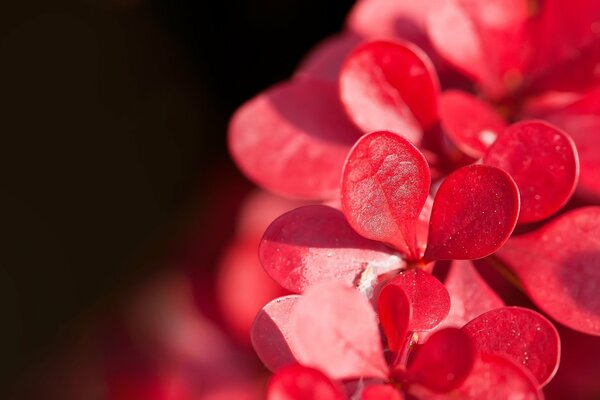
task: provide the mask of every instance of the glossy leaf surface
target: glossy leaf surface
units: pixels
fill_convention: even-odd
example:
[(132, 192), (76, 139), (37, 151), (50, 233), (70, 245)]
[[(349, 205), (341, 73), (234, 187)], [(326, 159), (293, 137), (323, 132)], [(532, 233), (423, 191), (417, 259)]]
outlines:
[(379, 320), (387, 339), (389, 349), (394, 352), (399, 351), (406, 340), (411, 317), (411, 306), (409, 298), (402, 287), (398, 285), (386, 285), (379, 293), (377, 304)]
[(388, 282), (382, 289), (382, 293), (388, 290), (395, 290), (388, 287), (392, 286), (396, 286), (404, 292), (410, 301), (411, 315), (409, 327), (409, 331), (422, 331), (431, 329), (438, 325), (446, 316), (450, 307), (450, 298), (446, 289), (443, 284), (432, 275), (419, 269), (411, 269), (402, 272)]
[(561, 215), (539, 229), (530, 233), (512, 238), (497, 255), (516, 272), (529, 296), (543, 311), (559, 322), (573, 329), (586, 333), (600, 336), (600, 297), (597, 292), (600, 284), (600, 207), (586, 207)]
[(554, 326), (542, 315), (532, 310), (518, 307), (503, 307), (486, 313), (469, 322), (463, 329), (472, 339), (477, 349), (482, 352), (489, 353), (497, 353), (508, 357), (527, 368), (539, 382), (540, 386), (544, 386), (554, 375), (558, 368), (560, 356), (560, 339)]
[(567, 134), (553, 126), (541, 121), (525, 121), (513, 125), (506, 129), (489, 149), (483, 160), (485, 164), (503, 169), (513, 177), (519, 188), (521, 203), (519, 222), (524, 223), (539, 221), (552, 215), (562, 208), (571, 197), (576, 187), (579, 176), (579, 160), (574, 142)]
[(499, 134), (503, 132), (506, 126), (504, 119), (487, 103), (465, 92), (455, 90), (451, 90), (442, 93), (439, 99), (439, 106), (440, 120), (444, 130), (454, 144), (463, 152), (474, 159), (479, 159), (494, 142)]
[(350, 285), (359, 283), (362, 272), (371, 273), (375, 275), (399, 268), (402, 264), (401, 259), (392, 253), (392, 249), (380, 243), (366, 239), (353, 231), (340, 211), (327, 206), (313, 205), (298, 208), (280, 216), (267, 228), (259, 248), (259, 257), (267, 273), (282, 286), (293, 292), (302, 292), (312, 285), (325, 281), (333, 280)]
[(483, 165), (471, 165), (457, 170), (448, 176), (437, 191), (433, 206), (427, 247), (424, 257), (429, 261), (447, 259), (476, 259), (484, 257), (494, 252), (503, 245), (512, 232), (516, 224), (519, 212), (519, 196), (516, 184), (507, 173), (497, 168)]
[(422, 131), (432, 126), (437, 120), (437, 100), (439, 85), (435, 72), (428, 58), (417, 48), (410, 45), (383, 41), (374, 41), (363, 44), (351, 52), (342, 67), (339, 78), (340, 98), (353, 122), (364, 132), (379, 130), (391, 130), (415, 143), (420, 142)]
[(384, 359), (376, 316), (368, 300), (355, 289), (334, 283), (324, 283), (310, 287), (296, 305), (291, 318), (291, 328), (298, 361), (305, 365), (311, 366), (319, 369), (334, 379), (346, 379), (364, 377), (387, 377), (388, 369)]
[(419, 349), (413, 361), (409, 366), (408, 373), (411, 380), (422, 385), (435, 392), (445, 393), (458, 387), (463, 383), (471, 371), (477, 359), (477, 352), (470, 336), (458, 328), (445, 328), (434, 333)]
[(323, 373), (316, 369), (296, 364), (281, 368), (269, 381), (267, 392), (267, 400), (343, 400), (347, 398), (343, 390), (340, 385), (334, 382)]
[(351, 150), (343, 169), (341, 198), (343, 211), (350, 225), (362, 236), (390, 244), (409, 257), (417, 258), (416, 227), (419, 215), (427, 199), (430, 183), (430, 173), (426, 160), (419, 150), (405, 139), (391, 132), (382, 131), (368, 134), (362, 137)]
[(290, 316), (300, 296), (296, 295), (287, 295), (273, 300), (263, 307), (263, 308), (257, 315), (250, 331), (251, 341), (255, 351), (260, 359), (266, 367), (272, 371), (275, 371), (284, 366), (292, 364), (296, 362), (294, 347), (292, 340), (290, 328)]
[(261, 186), (273, 192), (292, 197), (319, 199), (330, 198), (335, 196), (339, 187), (339, 178), (344, 160), (350, 147), (360, 135), (358, 131), (345, 116), (338, 99), (336, 86), (331, 83), (312, 80), (296, 80), (277, 85), (253, 98), (240, 107), (231, 120), (228, 139), (230, 152), (241, 170), (250, 178)]

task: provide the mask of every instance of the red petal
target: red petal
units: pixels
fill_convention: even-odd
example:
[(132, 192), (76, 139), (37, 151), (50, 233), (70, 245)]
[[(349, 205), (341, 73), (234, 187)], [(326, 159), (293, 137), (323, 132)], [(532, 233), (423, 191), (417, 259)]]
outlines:
[(342, 33), (325, 39), (314, 47), (302, 61), (295, 73), (295, 78), (305, 78), (318, 79), (333, 82), (337, 82), (340, 69), (344, 60), (347, 56), (360, 42), (360, 38), (354, 35), (346, 33)]
[(449, 313), (447, 317), (442, 323), (443, 326), (461, 327), (476, 317), (488, 311), (504, 306), (504, 302), (488, 285), (482, 278), (476, 270), (470, 261), (461, 260), (459, 261), (453, 261), (448, 274), (444, 283), (450, 295), (451, 305)]
[(537, 383), (534, 378), (529, 372), (512, 361), (507, 359), (500, 355), (482, 354), (479, 361), (475, 365), (474, 369), (462, 386), (456, 390), (456, 397), (461, 399), (484, 400), (512, 399), (533, 400), (539, 400), (543, 399), (543, 394), (538, 388)]
[(312, 368), (295, 364), (285, 367), (278, 371), (269, 381), (267, 392), (267, 400), (343, 400), (347, 398), (342, 388), (320, 371)]
[(438, 325), (446, 316), (450, 308), (450, 298), (446, 289), (443, 284), (430, 274), (419, 269), (413, 269), (402, 272), (388, 282), (381, 291), (391, 290), (388, 286), (397, 286), (406, 294), (410, 302), (411, 310), (411, 315), (409, 331), (422, 331), (431, 329)]
[(364, 389), (361, 395), (360, 400), (403, 400), (404, 396), (397, 390), (393, 386), (385, 384), (377, 384), (368, 386)]
[(368, 238), (389, 243), (409, 257), (418, 258), (416, 239), (416, 226), (419, 215), (427, 198), (430, 184), (430, 173), (426, 160), (419, 150), (403, 138), (390, 132), (374, 132), (364, 136), (355, 145), (349, 154), (342, 173), (342, 208), (351, 226), (361, 235)]
[(407, 337), (408, 329), (411, 318), (411, 306), (409, 298), (402, 287), (398, 285), (387, 285), (379, 292), (378, 303), (378, 308), (379, 320), (387, 339), (389, 350), (396, 352), (401, 349)]
[(506, 171), (513, 177), (519, 188), (521, 203), (519, 222), (524, 223), (539, 221), (553, 215), (565, 205), (572, 195), (577, 185), (579, 174), (579, 160), (574, 142), (567, 134), (552, 126), (542, 121), (524, 121), (511, 126), (502, 133), (486, 154), (483, 161), (487, 165), (495, 166)]
[(445, 328), (434, 333), (417, 352), (413, 362), (409, 365), (408, 372), (411, 381), (421, 384), (434, 392), (445, 393), (460, 386), (465, 380), (471, 371), (477, 359), (477, 354), (473, 343), (469, 335), (457, 328)]
[(328, 206), (313, 205), (298, 208), (280, 216), (268, 228), (259, 247), (259, 257), (267, 273), (282, 286), (291, 291), (302, 292), (312, 285), (325, 281), (333, 280), (350, 285), (360, 283), (361, 273), (378, 275), (402, 267), (402, 261), (389, 247), (362, 237), (352, 230), (341, 212)]
[(506, 124), (503, 118), (487, 103), (465, 92), (454, 90), (442, 92), (439, 101), (439, 108), (440, 118), (444, 131), (458, 148), (467, 155), (476, 159), (480, 158), (494, 141), (498, 135), (504, 131)]
[(264, 188), (287, 196), (318, 199), (334, 197), (337, 193), (342, 165), (350, 146), (361, 135), (347, 119), (339, 102), (335, 85), (331, 83), (303, 79), (277, 85), (244, 104), (232, 118), (229, 130), (229, 144), (230, 152), (240, 168), (247, 176)]
[(513, 231), (517, 221), (519, 210), (519, 196), (516, 184), (507, 173), (497, 168), (483, 165), (473, 165), (458, 169), (448, 176), (437, 191), (432, 212), (428, 242), (424, 258), (430, 261), (446, 259), (476, 259), (484, 257), (494, 252), (503, 245)]
[(439, 88), (437, 77), (429, 59), (417, 48), (407, 44), (381, 41), (373, 41), (360, 46), (353, 51), (344, 62), (340, 74), (339, 83), (341, 100), (354, 123), (364, 132), (379, 130), (391, 130), (416, 143), (420, 141), (423, 132), (437, 122), (437, 99)]
[(521, 83), (524, 57), (528, 49), (524, 26), (530, 15), (527, 0), (460, 0), (447, 2), (431, 11), (427, 22), (429, 35), (435, 49), (448, 61), (480, 84), (489, 97), (498, 98), (513, 90)]
[(600, 285), (600, 207), (589, 207), (575, 210), (558, 217), (538, 230), (525, 235), (512, 238), (498, 254), (519, 276), (525, 289), (534, 302), (545, 312), (558, 321), (578, 331), (600, 336), (600, 297), (597, 290)]
[(576, 144), (581, 165), (580, 178), (577, 192), (584, 197), (596, 202), (600, 202), (600, 180), (597, 175), (600, 170), (600, 87), (587, 93), (584, 97), (568, 106), (559, 108), (544, 115), (544, 118), (563, 129), (570, 134)]
[(290, 329), (290, 315), (300, 298), (298, 295), (290, 295), (278, 298), (268, 303), (257, 315), (250, 331), (251, 340), (255, 351), (260, 359), (269, 370), (274, 371), (286, 365), (292, 364), (296, 362), (295, 352)]
[(542, 387), (552, 379), (558, 368), (560, 356), (560, 339), (555, 327), (542, 315), (532, 310), (516, 307), (503, 307), (488, 312), (478, 317), (467, 324), (463, 330), (470, 335), (479, 351), (487, 353), (498, 353), (508, 357), (530, 370)]
[(365, 377), (373, 377), (386, 378), (388, 371), (383, 355), (376, 315), (368, 300), (355, 289), (332, 283), (324, 283), (309, 288), (303, 297), (297, 303), (291, 318), (292, 334), (298, 360), (302, 363), (320, 369), (333, 378), (342, 379)]

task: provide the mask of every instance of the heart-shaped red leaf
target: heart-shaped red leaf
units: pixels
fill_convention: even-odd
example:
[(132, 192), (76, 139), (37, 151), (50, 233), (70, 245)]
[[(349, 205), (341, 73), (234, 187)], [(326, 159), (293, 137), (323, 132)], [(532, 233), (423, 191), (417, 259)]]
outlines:
[(241, 170), (259, 185), (274, 192), (293, 197), (319, 199), (335, 197), (339, 186), (339, 178), (344, 160), (350, 147), (360, 135), (359, 131), (350, 123), (340, 105), (335, 84), (315, 80), (303, 79), (279, 84), (260, 94), (240, 107), (232, 118), (229, 129), (229, 144), (230, 152)]
[(341, 212), (328, 206), (313, 205), (298, 208), (280, 216), (267, 229), (259, 248), (259, 257), (267, 273), (282, 286), (291, 291), (300, 293), (316, 283), (333, 280), (350, 285), (363, 283), (363, 273), (365, 280), (401, 267), (403, 262), (390, 248), (380, 243), (369, 240), (359, 235), (349, 226)]
[[(537, 383), (534, 378), (529, 372), (512, 361), (500, 355), (483, 353), (476, 363), (471, 373), (463, 384), (453, 392), (453, 396), (460, 399), (485, 400), (511, 399), (534, 400), (540, 400), (544, 398), (543, 394), (538, 388)], [(432, 396), (426, 397), (431, 400), (438, 399), (447, 399), (447, 393), (438, 397)]]
[(366, 377), (386, 378), (388, 371), (383, 355), (376, 315), (368, 300), (355, 289), (331, 282), (313, 286), (307, 290), (304, 296), (297, 302), (290, 321), (295, 352), (298, 360), (303, 364), (320, 369), (332, 378), (343, 379)]
[(352, 49), (354, 49), (361, 41), (359, 37), (355, 35), (347, 33), (342, 33), (325, 39), (312, 49), (302, 61), (295, 73), (293, 78), (306, 79), (304, 78), (314, 79), (318, 79), (337, 83), (339, 72), (343, 62)]
[(340, 385), (332, 380), (320, 371), (316, 369), (296, 364), (281, 368), (269, 381), (267, 392), (267, 400), (343, 400), (348, 398)]
[(393, 386), (386, 384), (375, 384), (366, 387), (361, 394), (360, 400), (403, 400), (404, 396), (397, 390)]
[(294, 347), (292, 340), (290, 328), (290, 316), (300, 296), (296, 295), (287, 295), (273, 300), (263, 307), (256, 317), (250, 332), (251, 341), (255, 351), (260, 359), (266, 367), (272, 371), (275, 371), (282, 367), (296, 362)]
[(506, 124), (503, 118), (487, 103), (465, 92), (455, 90), (451, 90), (442, 93), (439, 99), (439, 108), (440, 120), (444, 131), (456, 146), (463, 152), (469, 156), (476, 159), (480, 158), (494, 141), (498, 135), (504, 131)]
[(444, 284), (450, 294), (451, 306), (447, 318), (439, 325), (443, 326), (462, 327), (468, 322), (486, 312), (504, 306), (504, 302), (485, 281), (479, 274), (471, 262), (467, 260), (455, 260), (452, 263)]
[(513, 179), (504, 171), (494, 167), (482, 165), (471, 165), (457, 170), (448, 176), (437, 191), (433, 206), (427, 247), (424, 257), (427, 261), (450, 259), (476, 259), (484, 257), (494, 252), (506, 242), (515, 227), (519, 212), (519, 196), (518, 189)]
[(409, 331), (423, 331), (431, 329), (438, 325), (447, 315), (450, 308), (450, 297), (444, 285), (432, 275), (419, 269), (411, 269), (402, 272), (393, 278), (382, 288), (382, 292), (390, 290), (389, 286), (396, 286), (404, 292), (410, 301), (411, 315), (409, 327)]
[(534, 222), (547, 218), (562, 208), (571, 197), (577, 185), (579, 174), (579, 160), (574, 142), (566, 133), (542, 121), (525, 121), (513, 125), (506, 129), (489, 149), (483, 161), (487, 165), (495, 166), (506, 171), (513, 177), (519, 188), (521, 203), (519, 218), (520, 223)]
[(434, 333), (418, 350), (415, 357), (409, 366), (408, 371), (409, 380), (422, 385), (435, 392), (446, 393), (460, 386), (469, 375), (477, 359), (477, 352), (470, 336), (458, 328), (445, 328)]
[(466, 333), (470, 335), (477, 349), (482, 352), (502, 354), (521, 364), (533, 374), (541, 386), (549, 382), (557, 371), (560, 357), (560, 339), (555, 327), (542, 315), (532, 310), (518, 307), (503, 307), (485, 313), (468, 323), (463, 329)]
[(402, 287), (398, 285), (386, 285), (380, 292), (378, 298), (378, 310), (379, 320), (387, 339), (389, 349), (394, 352), (399, 351), (406, 340), (411, 317), (411, 307), (409, 298)]
[(437, 122), (437, 100), (439, 85), (435, 71), (430, 61), (422, 51), (410, 45), (383, 41), (372, 41), (364, 44), (352, 51), (341, 67), (339, 80), (340, 98), (353, 122), (364, 132), (370, 132), (376, 130), (391, 130), (416, 143), (420, 141), (423, 132)]
[(355, 144), (347, 158), (342, 174), (341, 195), (342, 208), (349, 223), (358, 233), (367, 238), (389, 243), (409, 257), (415, 259), (419, 258), (416, 240), (416, 226), (419, 215), (427, 198), (430, 184), (430, 173), (426, 160), (419, 150), (405, 139), (393, 133), (382, 131), (365, 135)]
[(600, 335), (600, 297), (597, 290), (600, 284), (600, 207), (588, 207), (575, 210), (556, 218), (536, 231), (512, 238), (497, 255), (518, 274), (525, 289), (531, 298), (542, 310), (561, 323), (576, 330), (593, 335)]

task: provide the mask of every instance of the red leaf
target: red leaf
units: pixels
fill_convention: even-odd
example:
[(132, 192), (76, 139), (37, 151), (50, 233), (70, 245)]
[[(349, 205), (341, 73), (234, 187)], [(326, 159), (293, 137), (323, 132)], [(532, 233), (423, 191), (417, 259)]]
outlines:
[(437, 192), (434, 202), (431, 218), (428, 245), (424, 257), (428, 261), (448, 259), (476, 259), (484, 257), (494, 252), (504, 244), (512, 232), (516, 224), (519, 212), (519, 196), (516, 184), (507, 173), (497, 168), (483, 165), (471, 165), (457, 170), (448, 176)]
[(339, 102), (335, 84), (313, 80), (303, 79), (280, 84), (257, 96), (240, 107), (232, 118), (229, 129), (229, 144), (230, 152), (240, 168), (247, 176), (266, 189), (291, 197), (322, 199), (334, 197), (337, 193), (342, 165), (350, 147), (360, 134), (346, 117)]
[(436, 50), (448, 61), (454, 65), (462, 72), (473, 78), (484, 90), (489, 97), (498, 98), (515, 89), (521, 83), (524, 60), (528, 47), (525, 24), (530, 16), (530, 11), (526, 0), (460, 0), (446, 2), (441, 6), (436, 8), (430, 13), (427, 23), (429, 36)]
[(282, 286), (291, 291), (303, 292), (310, 286), (324, 281), (333, 280), (350, 285), (363, 283), (361, 273), (366, 280), (371, 275), (375, 276), (402, 267), (402, 261), (398, 256), (393, 254), (391, 249), (382, 244), (363, 238), (351, 229), (341, 212), (328, 206), (314, 205), (298, 208), (280, 216), (268, 228), (259, 247), (259, 257), (267, 273)]
[(595, 202), (600, 202), (600, 179), (598, 179), (598, 171), (600, 171), (600, 87), (587, 93), (580, 99), (565, 107), (560, 106), (543, 114), (543, 118), (563, 129), (570, 134), (576, 144), (581, 165), (579, 184), (577, 190), (578, 194)]
[(485, 164), (501, 168), (510, 174), (518, 185), (521, 199), (521, 207), (519, 217), (519, 223), (536, 222), (551, 216), (563, 207), (571, 197), (577, 185), (579, 174), (579, 160), (574, 142), (568, 135), (553, 126), (541, 121), (525, 121), (513, 125), (504, 131), (490, 148), (483, 160)]
[(497, 353), (507, 357), (529, 369), (542, 387), (551, 380), (558, 368), (560, 356), (560, 339), (554, 326), (540, 314), (528, 309), (517, 307), (503, 307), (498, 309), (487, 312), (468, 323), (463, 329), (466, 333), (470, 335), (478, 350), (487, 353)]
[(409, 299), (411, 308), (410, 331), (422, 331), (431, 329), (438, 325), (446, 316), (450, 307), (450, 298), (446, 289), (443, 284), (430, 274), (419, 269), (410, 269), (402, 272), (389, 281), (382, 289), (382, 291), (391, 290), (389, 286), (395, 286), (402, 290)]
[(506, 124), (503, 118), (487, 103), (465, 92), (455, 90), (451, 90), (442, 93), (439, 99), (439, 106), (440, 120), (444, 131), (459, 149), (470, 157), (477, 159), (483, 156), (488, 147), (495, 141), (497, 136), (504, 131)]
[(411, 318), (411, 307), (409, 298), (401, 286), (393, 285), (387, 285), (380, 291), (377, 304), (378, 308), (379, 320), (387, 339), (389, 349), (394, 352), (400, 351), (407, 337), (408, 329)]
[(542, 310), (561, 323), (576, 330), (593, 335), (600, 335), (600, 297), (597, 290), (600, 284), (600, 207), (588, 207), (575, 210), (556, 218), (538, 230), (512, 238), (498, 254), (519, 276), (525, 289), (531, 298)]
[(315, 46), (304, 58), (293, 77), (303, 79), (307, 78), (324, 80), (337, 83), (339, 71), (345, 58), (361, 41), (359, 37), (348, 33), (342, 33), (325, 39)]
[(295, 352), (295, 348), (291, 334), (290, 325), (290, 314), (295, 307), (300, 297), (297, 295), (287, 295), (273, 300), (263, 307), (257, 315), (250, 331), (251, 341), (255, 351), (260, 359), (266, 367), (272, 371), (275, 371), (282, 367), (296, 362)]
[[(539, 400), (543, 399), (543, 393), (538, 389), (536, 380), (529, 372), (512, 361), (499, 355), (487, 354), (482, 354), (471, 373), (465, 382), (453, 393), (456, 398), (478, 400), (518, 399), (527, 400)], [(447, 395), (436, 397), (442, 399), (447, 399)], [(437, 399), (432, 396), (427, 398), (432, 400)]]
[(448, 316), (440, 325), (443, 326), (461, 327), (471, 320), (488, 311), (505, 306), (504, 302), (488, 285), (476, 270), (471, 261), (461, 260), (455, 260), (452, 263), (444, 284), (449, 293), (451, 306)]
[(397, 390), (393, 386), (386, 384), (374, 384), (366, 387), (363, 391), (361, 395), (360, 400), (403, 400), (404, 396)]
[(295, 364), (283, 368), (276, 373), (269, 381), (267, 392), (267, 400), (343, 400), (347, 398), (343, 390), (340, 385), (333, 381), (317, 369)]
[(420, 141), (423, 132), (437, 122), (437, 99), (439, 88), (437, 77), (429, 59), (417, 48), (410, 45), (383, 41), (372, 41), (364, 44), (352, 51), (342, 66), (339, 79), (339, 84), (341, 100), (353, 122), (364, 132), (370, 132), (376, 130), (391, 130), (416, 143)]
[(419, 150), (403, 138), (390, 132), (381, 131), (365, 135), (355, 145), (348, 156), (343, 170), (341, 199), (343, 211), (351, 226), (362, 236), (391, 244), (406, 255), (415, 259), (419, 258), (416, 241), (416, 227), (420, 212), (427, 198), (430, 184), (430, 173), (426, 160)]
[(445, 328), (434, 333), (419, 349), (408, 369), (408, 376), (412, 382), (421, 384), (434, 392), (446, 393), (460, 386), (468, 376), (476, 362), (477, 356), (474, 345), (469, 335), (457, 328)]
[(386, 378), (388, 371), (383, 355), (376, 315), (367, 299), (354, 289), (330, 282), (312, 286), (298, 302), (291, 317), (292, 334), (298, 360), (303, 364), (317, 368), (336, 379), (344, 379), (366, 377)]

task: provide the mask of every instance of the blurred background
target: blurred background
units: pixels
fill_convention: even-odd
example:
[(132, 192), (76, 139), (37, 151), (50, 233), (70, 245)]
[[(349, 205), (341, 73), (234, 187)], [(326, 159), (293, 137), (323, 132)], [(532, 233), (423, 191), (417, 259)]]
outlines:
[[(229, 117), (242, 102), (269, 86), (289, 76), (304, 54), (323, 37), (339, 30), (352, 2), (339, 0), (235, 0), (224, 2), (181, 0), (5, 0), (0, 7), (0, 129), (1, 225), (3, 234), (0, 255), (0, 302), (1, 398), (130, 398), (178, 398), (135, 394), (138, 388), (116, 382), (116, 396), (107, 396), (106, 387), (93, 380), (101, 375), (111, 381), (114, 367), (107, 367), (97, 374), (86, 370), (113, 357), (106, 349), (131, 347), (116, 330), (105, 326), (123, 326), (121, 319), (135, 321), (136, 301), (142, 301), (142, 309), (154, 301), (163, 306), (160, 294), (171, 300), (189, 289), (195, 303), (210, 324), (223, 322), (215, 304), (214, 274), (221, 252), (233, 235), (239, 206), (251, 187), (230, 162), (226, 149), (226, 130)], [(69, 387), (71, 379), (81, 386), (76, 390)], [(184, 271), (186, 278), (182, 280), (173, 271)], [(70, 397), (60, 390), (80, 391)], [(132, 356), (118, 366), (131, 363)], [(73, 371), (83, 374), (73, 379)]]

